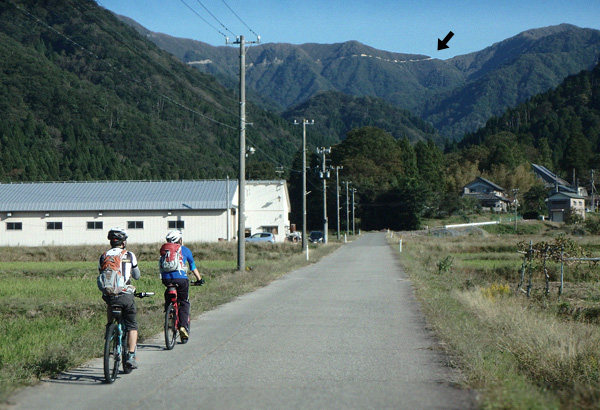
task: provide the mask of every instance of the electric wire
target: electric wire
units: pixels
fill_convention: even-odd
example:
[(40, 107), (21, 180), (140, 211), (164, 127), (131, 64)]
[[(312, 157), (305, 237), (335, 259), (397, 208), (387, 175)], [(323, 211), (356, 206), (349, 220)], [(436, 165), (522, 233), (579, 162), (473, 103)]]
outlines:
[[(81, 45), (68, 36), (55, 29), (28, 11), (20, 7), (10, 0), (9, 2), (27, 16), (66, 40), (99, 61), (107, 65), (114, 70), (138, 84), (143, 85), (139, 79), (135, 78)], [(158, 95), (173, 104), (185, 110), (206, 120), (233, 130), (237, 130), (238, 128), (214, 119), (203, 114), (168, 96), (163, 93), (159, 93)], [(247, 138), (250, 143), (254, 145), (255, 149), (259, 151), (273, 163), (292, 172), (302, 172), (299, 170), (295, 170), (283, 164), (276, 159), (269, 155), (256, 144)], [(130, 46), (125, 42), (115, 38), (115, 37), (105, 29), (103, 30), (110, 35), (131, 51), (144, 57), (148, 57), (146, 54)], [(150, 58), (159, 66), (177, 78), (180, 78), (173, 71), (151, 57)], [(93, 17), (106, 25), (106, 22), (102, 21), (99, 17), (92, 13)], [(122, 40), (123, 36), (118, 33), (116, 33)], [(97, 3), (104, 7), (98, 0)], [(231, 114), (231, 111), (223, 110)], [(251, 31), (255, 34), (252, 30), (248, 27)]]
[(223, 4), (237, 17), (244, 26), (258, 38), (261, 37), (253, 31), (240, 17), (225, 1), (226, 0), (222, 0)]
[[(11, 4), (27, 16), (66, 40), (94, 58), (108, 66), (139, 85), (143, 85), (143, 83), (138, 79), (130, 75), (86, 48), (68, 36), (55, 29), (28, 11), (20, 7), (10, 0), (9, 1)], [(227, 127), (227, 128), (236, 129), (236, 128), (202, 114), (197, 111), (190, 108), (168, 96), (162, 93), (156, 95), (158, 95), (175, 104), (180, 107), (213, 123)]]
[(218, 29), (202, 16), (198, 13), (190, 6), (183, 0), (180, 0), (183, 4), (201, 19), (212, 28), (220, 34), (226, 39), (227, 39), (227, 36)]
[(215, 20), (216, 21), (227, 31), (233, 35), (235, 36), (235, 34), (230, 30), (211, 12), (208, 9), (200, 0), (197, 0), (197, 1)]
[[(106, 27), (109, 27), (110, 31), (120, 38), (117, 38), (113, 35), (113, 38), (133, 52), (143, 57), (151, 60), (158, 65), (164, 70), (169, 73), (175, 78), (182, 80), (179, 76), (155, 58), (127, 44), (127, 40), (107, 23), (101, 19), (93, 12), (91, 7), (89, 7), (89, 12), (95, 19), (103, 24), (102, 28), (110, 35), (112, 34), (107, 31)], [(207, 86), (203, 83), (203, 89), (207, 89), (213, 92), (214, 94), (219, 95), (233, 102), (237, 102), (237, 100), (231, 96), (224, 93), (223, 92)], [(236, 115), (238, 114), (219, 104), (214, 101), (208, 101), (221, 110), (229, 114)], [(194, 89), (191, 89), (197, 97), (207, 100), (203, 96)], [(186, 70), (181, 70), (191, 79), (195, 78)], [(97, 3), (104, 7), (98, 0)], [(78, 9), (83, 14), (85, 13)], [(74, 7), (78, 8), (75, 4)]]

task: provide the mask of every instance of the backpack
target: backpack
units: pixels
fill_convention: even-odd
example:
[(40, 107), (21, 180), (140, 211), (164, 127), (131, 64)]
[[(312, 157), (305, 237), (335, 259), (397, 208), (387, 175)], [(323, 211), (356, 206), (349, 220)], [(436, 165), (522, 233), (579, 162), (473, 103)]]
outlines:
[(124, 250), (122, 252), (116, 255), (107, 255), (108, 251), (103, 254), (100, 269), (100, 273), (97, 280), (98, 288), (105, 294), (116, 295), (124, 291), (127, 287), (123, 273), (121, 269), (123, 260), (127, 260), (128, 251)]
[(172, 243), (165, 243), (160, 247), (159, 269), (161, 273), (177, 271), (181, 270), (186, 271), (186, 267), (183, 260), (183, 256), (181, 250), (182, 246), (180, 244)]

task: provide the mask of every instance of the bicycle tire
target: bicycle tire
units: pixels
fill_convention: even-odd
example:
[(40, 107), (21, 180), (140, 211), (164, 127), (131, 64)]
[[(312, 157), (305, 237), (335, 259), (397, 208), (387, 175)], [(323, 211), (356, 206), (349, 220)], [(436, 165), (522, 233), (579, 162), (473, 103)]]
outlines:
[(175, 308), (172, 303), (167, 306), (165, 313), (165, 319), (164, 328), (166, 349), (171, 351), (174, 347), (176, 342), (177, 335), (176, 316)]
[(119, 366), (121, 359), (119, 352), (119, 345), (117, 324), (111, 323), (108, 328), (105, 335), (104, 358), (104, 370), (105, 380), (108, 384), (114, 382), (117, 377)]
[(131, 368), (126, 365), (126, 360), (127, 362), (129, 352), (128, 347), (128, 334), (126, 333), (122, 339), (122, 350), (121, 348), (122, 354), (122, 368), (124, 373), (127, 374), (131, 373), (133, 370), (133, 368)]

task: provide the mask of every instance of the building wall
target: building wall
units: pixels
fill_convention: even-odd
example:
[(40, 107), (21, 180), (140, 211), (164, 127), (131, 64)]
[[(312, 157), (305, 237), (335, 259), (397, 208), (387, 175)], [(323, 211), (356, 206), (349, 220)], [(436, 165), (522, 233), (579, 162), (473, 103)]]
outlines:
[[(10, 217), (2, 214), (0, 224), (0, 246), (33, 246), (64, 245), (107, 244), (107, 233), (110, 228), (118, 226), (127, 229), (130, 243), (153, 243), (162, 242), (167, 232), (173, 228), (169, 228), (169, 221), (183, 221), (184, 225), (183, 230), (185, 242), (217, 242), (220, 238), (227, 239), (227, 221), (226, 210), (182, 210), (169, 213), (165, 211), (109, 211), (100, 213), (96, 212), (52, 212), (48, 213), (34, 212), (13, 212)], [(47, 229), (48, 222), (53, 223), (62, 223), (62, 229)], [(233, 215), (230, 219), (230, 232), (234, 233), (237, 221)], [(101, 224), (101, 229), (88, 229), (88, 222)], [(129, 222), (135, 222), (138, 226), (143, 223), (143, 228), (129, 227)], [(22, 230), (8, 229), (10, 224), (14, 229), (16, 223), (20, 223)]]
[(564, 219), (567, 212), (571, 210), (577, 213), (585, 219), (585, 198), (570, 198), (565, 196), (557, 195), (548, 199), (548, 208), (550, 219), (555, 222), (564, 222)]
[(246, 188), (246, 229), (251, 234), (268, 231), (274, 233), (277, 242), (283, 242), (289, 230), (289, 200), (285, 181), (275, 181), (271, 183), (247, 183)]
[[(215, 242), (219, 240), (237, 240), (237, 208), (231, 207), (228, 219), (226, 209), (210, 210), (159, 210), (149, 211), (133, 210), (111, 211), (52, 211), (48, 212), (24, 211), (4, 212), (0, 213), (0, 246), (29, 246), (106, 244), (108, 229), (118, 226), (127, 229), (130, 243), (154, 243), (161, 242), (168, 231), (177, 227), (169, 227), (169, 222), (183, 221), (184, 225), (182, 229), (185, 242)], [(252, 233), (270, 231), (276, 233), (277, 242), (283, 242), (289, 230), (290, 203), (285, 181), (249, 181), (246, 186), (246, 230)], [(61, 224), (60, 229), (48, 229), (47, 223)], [(232, 203), (237, 204), (237, 193)], [(94, 226), (88, 228), (88, 222)]]

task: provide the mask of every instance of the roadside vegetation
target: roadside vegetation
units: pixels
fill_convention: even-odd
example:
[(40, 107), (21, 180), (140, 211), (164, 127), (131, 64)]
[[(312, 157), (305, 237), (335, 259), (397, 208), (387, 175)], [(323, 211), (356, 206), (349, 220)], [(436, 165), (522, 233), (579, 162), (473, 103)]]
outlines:
[[(102, 246), (82, 246), (78, 247), (44, 247), (22, 248), (16, 253), (14, 248), (0, 248), (0, 332), (2, 336), (0, 343), (0, 403), (5, 401), (16, 388), (35, 383), (42, 377), (50, 377), (102, 354), (106, 309), (96, 285), (98, 256), (107, 248)], [(206, 281), (204, 286), (189, 289), (193, 317), (265, 285), (289, 271), (316, 261), (340, 246), (332, 241), (326, 245), (311, 245), (309, 263), (299, 244), (259, 244), (246, 246), (246, 272), (237, 271), (237, 243), (185, 244), (192, 250), (198, 267)], [(137, 255), (142, 275), (139, 281), (134, 281), (137, 290), (156, 292), (154, 297), (136, 300), (140, 330), (140, 341), (160, 333), (163, 325), (163, 286), (160, 280), (157, 265), (158, 245), (128, 246)]]
[(519, 223), (516, 235), (513, 223), (487, 226), (468, 229), (431, 229), (427, 231), (394, 233), (389, 236), (390, 243), (397, 249), (402, 236), (402, 253), (398, 253), (400, 261), (411, 280), (428, 319), (452, 359), (449, 365), (459, 367), (466, 377), (466, 385), (478, 391), (482, 409), (597, 409), (600, 402), (600, 269), (594, 262), (570, 263), (564, 267), (564, 292), (559, 296), (560, 263), (547, 261), (551, 292), (545, 295), (545, 277), (539, 260), (532, 265), (532, 288), (529, 298), (525, 292), (526, 282), (519, 290), (524, 254), (518, 252), (524, 244), (542, 247), (548, 244), (562, 243), (589, 256), (600, 257), (598, 238), (582, 227), (536, 221)]

